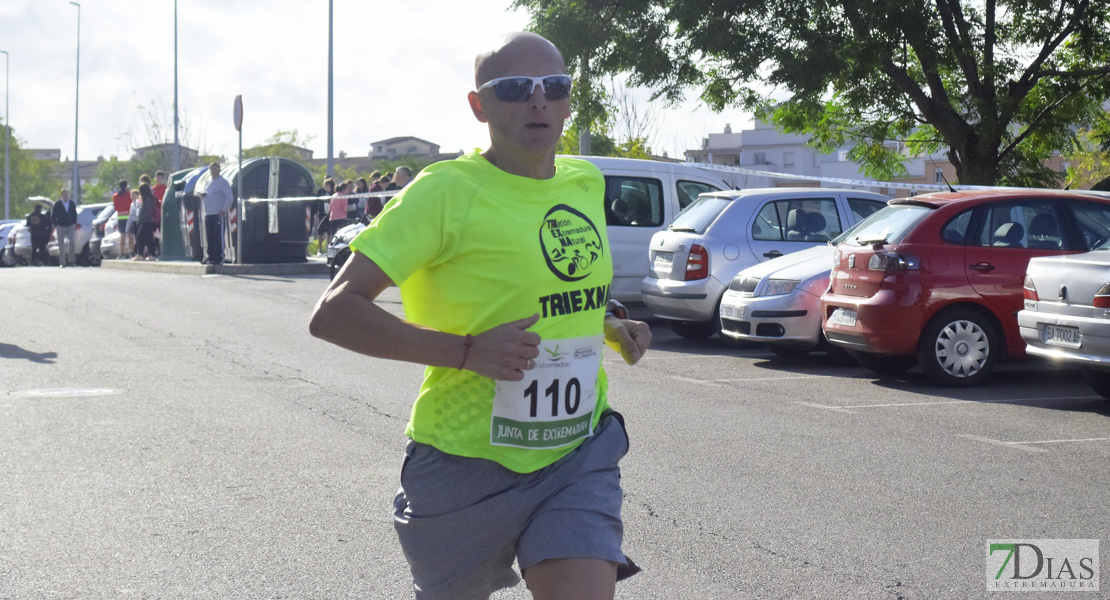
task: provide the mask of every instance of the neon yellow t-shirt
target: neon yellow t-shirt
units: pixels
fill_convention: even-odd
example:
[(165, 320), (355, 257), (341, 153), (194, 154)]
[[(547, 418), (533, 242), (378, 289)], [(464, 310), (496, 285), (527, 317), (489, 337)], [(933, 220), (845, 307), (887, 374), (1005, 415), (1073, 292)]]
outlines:
[(374, 261), (399, 286), (407, 320), (451, 334), (477, 334), (504, 323), (540, 314), (540, 321), (530, 329), (543, 338), (536, 368), (525, 372), (524, 382), (497, 381), (455, 368), (429, 367), (406, 429), (407, 436), (451, 454), (493, 460), (516, 472), (531, 472), (555, 462), (591, 435), (606, 405), (607, 380), (601, 365), (604, 314), (613, 272), (603, 207), (605, 181), (597, 167), (578, 159), (556, 158), (556, 175), (547, 181), (521, 177), (499, 170), (476, 151), (458, 159), (432, 164), (407, 186), (350, 245)]

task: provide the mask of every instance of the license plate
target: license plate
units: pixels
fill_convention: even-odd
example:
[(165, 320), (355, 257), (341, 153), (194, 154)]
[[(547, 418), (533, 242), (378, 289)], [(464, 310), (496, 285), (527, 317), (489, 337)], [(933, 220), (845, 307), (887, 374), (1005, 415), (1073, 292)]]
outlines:
[(721, 317), (742, 321), (744, 318), (745, 310), (745, 306), (735, 306), (722, 304), (721, 309)]
[(1078, 328), (1053, 325), (1045, 325), (1043, 332), (1043, 340), (1045, 344), (1078, 348), (1081, 344), (1081, 335)]
[(853, 327), (856, 325), (857, 317), (856, 311), (843, 308), (837, 308), (832, 314), (828, 320), (828, 325), (834, 325), (848, 327)]
[(673, 263), (673, 252), (658, 252), (655, 257), (653, 265), (656, 270), (670, 271)]

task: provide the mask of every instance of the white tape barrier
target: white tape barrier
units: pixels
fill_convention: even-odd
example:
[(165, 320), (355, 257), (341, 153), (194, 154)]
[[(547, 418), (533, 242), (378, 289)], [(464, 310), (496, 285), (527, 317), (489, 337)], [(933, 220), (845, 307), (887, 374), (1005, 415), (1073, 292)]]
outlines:
[(817, 176), (809, 176), (734, 167), (712, 164), (687, 162), (682, 164), (709, 170), (779, 179), (788, 179), (810, 181), (820, 181), (844, 185), (913, 190), (948, 191), (952, 188), (958, 190), (996, 189), (1001, 186), (954, 185), (887, 182), (875, 180), (863, 180)]
[[(313, 201), (322, 201), (327, 202), (331, 200), (333, 196), (308, 196), (304, 197), (261, 198), (243, 198), (243, 202), (250, 202), (254, 203), (263, 202)], [(391, 198), (399, 193), (401, 190), (390, 190), (392, 191), (344, 194), (343, 198), (362, 198), (377, 197), (385, 199)]]

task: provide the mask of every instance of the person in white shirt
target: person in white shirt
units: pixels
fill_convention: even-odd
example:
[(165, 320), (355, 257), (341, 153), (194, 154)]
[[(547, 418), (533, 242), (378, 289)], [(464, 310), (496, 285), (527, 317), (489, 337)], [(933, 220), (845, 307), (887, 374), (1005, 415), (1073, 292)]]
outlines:
[(221, 177), (219, 164), (214, 162), (210, 166), (211, 180), (206, 189), (203, 198), (203, 205), (208, 253), (207, 264), (222, 264), (224, 259), (224, 252), (222, 222), (222, 218), (226, 216), (232, 205), (234, 199), (231, 187), (227, 180)]

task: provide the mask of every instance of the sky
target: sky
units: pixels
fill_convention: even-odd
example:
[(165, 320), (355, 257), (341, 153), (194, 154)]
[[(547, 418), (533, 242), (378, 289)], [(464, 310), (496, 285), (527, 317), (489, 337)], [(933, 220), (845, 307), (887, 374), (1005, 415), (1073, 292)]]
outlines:
[[(0, 0), (0, 49), (10, 52), (9, 94), (11, 125), (24, 148), (60, 148), (63, 159), (73, 156), (75, 116), (80, 160), (131, 155), (131, 148), (157, 142), (144, 125), (144, 115), (162, 124), (172, 142), (174, 78), (174, 0), (83, 0), (80, 7), (80, 70), (77, 90), (78, 8), (65, 0)], [(334, 154), (367, 155), (373, 141), (411, 135), (440, 145), (442, 152), (466, 151), (488, 145), (488, 131), (471, 114), (465, 96), (473, 87), (473, 59), (503, 34), (527, 27), (527, 13), (508, 10), (510, 0), (334, 0)], [(243, 147), (258, 145), (279, 131), (296, 130), (318, 159), (327, 156), (327, 111), (328, 2), (324, 0), (178, 0), (178, 87), (181, 143), (205, 153), (234, 157), (239, 145), (232, 114), (235, 95), (244, 97)], [(655, 114), (656, 126), (648, 141), (655, 153), (681, 157), (683, 149), (700, 147), (702, 138), (731, 124), (734, 130), (750, 126), (750, 117), (738, 111), (715, 114), (693, 99), (676, 108), (648, 104), (648, 90), (637, 90), (640, 107)]]

